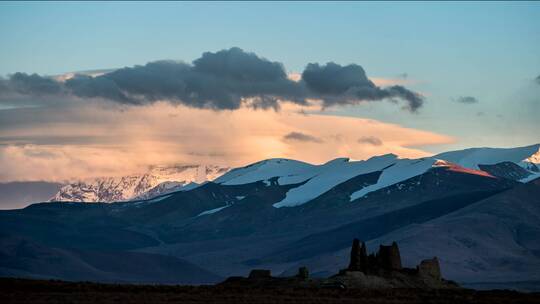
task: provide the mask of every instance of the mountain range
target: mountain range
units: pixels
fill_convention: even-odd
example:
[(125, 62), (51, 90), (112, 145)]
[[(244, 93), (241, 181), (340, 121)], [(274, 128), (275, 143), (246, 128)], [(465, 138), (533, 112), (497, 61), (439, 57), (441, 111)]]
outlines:
[[(182, 188), (147, 196), (140, 196), (162, 183), (157, 181), (143, 191), (135, 190), (139, 184), (150, 184), (142, 179), (114, 182), (117, 191), (100, 192), (99, 188), (92, 188), (89, 195), (70, 192), (62, 200), (74, 197), (72, 201), (39, 203), (20, 210), (0, 211), (0, 262), (0, 275), (81, 280), (145, 282), (210, 283), (231, 275), (246, 275), (251, 268), (267, 268), (278, 274), (287, 275), (306, 265), (314, 276), (330, 275), (346, 265), (349, 244), (354, 237), (364, 240), (370, 249), (396, 240), (400, 247), (405, 265), (415, 265), (422, 259), (438, 256), (444, 276), (468, 286), (524, 286), (528, 289), (540, 289), (540, 169), (540, 144), (516, 148), (477, 148), (448, 152), (420, 159), (404, 159), (392, 154), (376, 156), (361, 162), (340, 158), (318, 165), (287, 159), (268, 159), (237, 169), (218, 171), (206, 182), (191, 188)], [(91, 204), (80, 203), (88, 198), (98, 202)]]
[(49, 200), (58, 202), (62, 201), (75, 202), (104, 202), (125, 201), (135, 199), (145, 199), (171, 192), (190, 189), (208, 180), (212, 180), (228, 171), (229, 168), (212, 165), (175, 165), (173, 166), (152, 166), (147, 171), (137, 174), (133, 174), (125, 176), (96, 178), (84, 181), (77, 181), (64, 186)]

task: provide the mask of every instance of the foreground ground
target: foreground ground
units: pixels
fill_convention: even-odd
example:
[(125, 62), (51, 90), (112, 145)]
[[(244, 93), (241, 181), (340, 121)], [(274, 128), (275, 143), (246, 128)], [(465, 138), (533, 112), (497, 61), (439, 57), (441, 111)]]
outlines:
[(156, 285), (122, 285), (114, 284), (78, 283), (55, 281), (15, 279), (0, 279), (0, 303), (151, 303), (300, 303), (540, 303), (540, 293), (520, 293), (513, 291), (503, 291), (443, 290), (419, 290), (405, 289), (371, 290), (326, 288), (322, 289), (293, 289), (227, 288), (219, 286), (178, 286)]

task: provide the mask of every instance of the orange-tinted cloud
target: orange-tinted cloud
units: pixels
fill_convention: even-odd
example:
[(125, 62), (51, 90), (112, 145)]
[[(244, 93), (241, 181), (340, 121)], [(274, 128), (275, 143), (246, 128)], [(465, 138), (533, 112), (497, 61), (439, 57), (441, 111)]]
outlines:
[[(321, 163), (337, 157), (350, 157), (354, 159), (364, 159), (377, 154), (394, 153), (404, 157), (422, 157), (430, 154), (414, 147), (449, 143), (454, 140), (448, 136), (368, 119), (314, 114), (307, 114), (301, 106), (285, 103), (280, 111), (267, 111), (244, 108), (234, 111), (217, 111), (176, 106), (164, 102), (146, 106), (111, 108), (89, 105), (77, 108), (76, 115), (68, 108), (56, 108), (54, 114), (40, 113), (41, 109), (25, 109), (31, 116), (44, 118), (39, 121), (0, 130), (0, 181), (17, 180), (64, 180), (123, 174), (143, 170), (146, 166), (159, 164), (194, 163), (240, 166), (266, 158), (279, 157), (293, 158), (314, 163)], [(283, 137), (293, 132), (307, 134), (319, 140), (311, 141), (287, 140)], [(358, 138), (374, 136), (380, 139), (381, 145), (368, 145), (360, 143)], [(44, 119), (48, 115), (54, 115), (55, 119)]]

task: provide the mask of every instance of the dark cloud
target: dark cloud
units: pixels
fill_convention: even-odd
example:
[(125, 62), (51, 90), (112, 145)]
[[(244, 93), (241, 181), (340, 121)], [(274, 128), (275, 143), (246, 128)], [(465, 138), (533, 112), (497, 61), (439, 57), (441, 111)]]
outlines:
[(536, 83), (540, 84), (540, 75), (535, 78)]
[(382, 140), (377, 137), (373, 136), (365, 136), (358, 139), (358, 142), (362, 144), (369, 144), (375, 146), (380, 146), (383, 144)]
[(0, 87), (1, 93), (5, 92), (10, 93), (17, 93), (27, 95), (50, 95), (59, 94), (61, 91), (61, 84), (54, 80), (46, 77), (42, 77), (37, 74), (16, 73), (10, 76), (9, 80), (0, 80)]
[(472, 96), (461, 96), (457, 98), (454, 100), (460, 103), (467, 104), (472, 104), (480, 102), (478, 100), (478, 99)]
[(125, 103), (139, 104), (135, 98), (131, 98), (126, 95), (115, 82), (108, 78), (103, 76), (93, 77), (85, 75), (75, 75), (73, 78), (69, 79), (65, 82), (65, 86), (75, 95), (79, 97), (98, 98), (103, 98), (120, 102)]
[(255, 108), (279, 108), (279, 101), (284, 100), (306, 105), (309, 99), (321, 99), (325, 106), (352, 104), (362, 101), (376, 101), (384, 99), (401, 99), (406, 101), (408, 110), (415, 111), (422, 106), (423, 99), (420, 95), (401, 86), (379, 87), (368, 79), (362, 67), (354, 64), (343, 66), (333, 63), (322, 65), (312, 63), (307, 66), (302, 75), (302, 80), (298, 82), (289, 79), (282, 64), (262, 58), (253, 53), (246, 52), (237, 47), (213, 53), (208, 51), (190, 64), (176, 61), (161, 61), (151, 62), (145, 65), (124, 68), (93, 77), (88, 75), (76, 75), (63, 83), (47, 77), (18, 73), (11, 75), (9, 79), (0, 81), (0, 91), (39, 96), (46, 94), (65, 96), (73, 95), (83, 98), (97, 98), (115, 101), (124, 104), (146, 104), (161, 100), (197, 108), (205, 108), (234, 110), (246, 104)]
[(251, 99), (252, 107), (269, 108), (277, 108), (279, 99), (287, 99), (302, 103), (305, 94), (300, 86), (288, 79), (283, 66), (279, 63), (266, 60), (252, 53), (248, 53), (238, 48), (233, 48), (213, 53), (207, 52), (200, 58), (194, 61), (192, 65), (180, 62), (170, 61), (162, 61), (152, 62), (145, 65), (122, 69), (96, 77), (79, 76), (66, 82), (66, 86), (70, 88), (75, 95), (82, 97), (100, 97), (117, 101), (122, 103), (139, 104), (161, 100), (166, 100), (179, 103), (198, 108), (227, 109), (231, 110), (239, 108), (246, 99)]
[(320, 139), (311, 135), (302, 133), (300, 132), (292, 132), (287, 134), (283, 137), (284, 140), (291, 141), (311, 142), (318, 143), (324, 142)]
[(330, 62), (325, 65), (321, 65), (314, 63), (308, 64), (302, 75), (302, 80), (310, 90), (323, 100), (325, 106), (329, 106), (343, 104), (353, 104), (359, 101), (375, 101), (390, 98), (399, 98), (405, 100), (408, 104), (407, 108), (411, 111), (416, 111), (423, 103), (423, 97), (417, 93), (411, 91), (399, 85), (383, 88), (376, 86), (373, 82), (368, 79), (364, 70), (360, 65), (352, 64), (345, 66)]

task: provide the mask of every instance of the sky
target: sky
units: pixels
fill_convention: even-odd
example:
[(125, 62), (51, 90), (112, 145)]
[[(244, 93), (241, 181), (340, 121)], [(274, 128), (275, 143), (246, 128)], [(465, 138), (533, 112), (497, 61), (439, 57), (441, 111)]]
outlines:
[(122, 175), (151, 165), (200, 163), (239, 166), (270, 157), (286, 157), (320, 164), (337, 157), (363, 158), (393, 152), (403, 157), (421, 157), (444, 151), (478, 146), (505, 147), (529, 145), (539, 142), (540, 82), (540, 4), (533, 2), (382, 2), (207, 2), (1, 2), (0, 8), (0, 182), (19, 180), (62, 181), (99, 176)]

